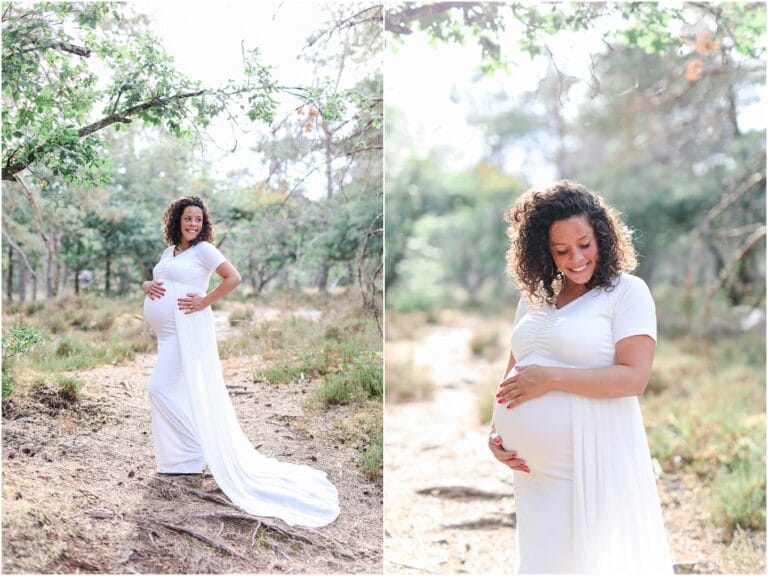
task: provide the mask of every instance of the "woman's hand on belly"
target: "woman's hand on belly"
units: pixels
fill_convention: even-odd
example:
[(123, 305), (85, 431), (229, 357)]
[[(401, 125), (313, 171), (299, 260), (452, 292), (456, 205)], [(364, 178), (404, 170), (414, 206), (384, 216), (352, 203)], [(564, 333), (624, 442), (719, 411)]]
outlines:
[(153, 280), (142, 283), (141, 287), (144, 292), (149, 298), (153, 300), (158, 299), (163, 297), (165, 293), (165, 288), (162, 286), (163, 282), (162, 280)]
[(508, 408), (513, 408), (528, 400), (539, 397), (553, 390), (550, 369), (539, 365), (530, 365), (528, 366), (516, 366), (513, 375), (503, 381), (500, 385), (496, 396), (498, 404), (506, 404)]
[(505, 450), (502, 446), (502, 439), (500, 435), (492, 431), (489, 436), (488, 446), (495, 458), (502, 463), (514, 470), (530, 473), (530, 471), (524, 460), (517, 458), (517, 452)]

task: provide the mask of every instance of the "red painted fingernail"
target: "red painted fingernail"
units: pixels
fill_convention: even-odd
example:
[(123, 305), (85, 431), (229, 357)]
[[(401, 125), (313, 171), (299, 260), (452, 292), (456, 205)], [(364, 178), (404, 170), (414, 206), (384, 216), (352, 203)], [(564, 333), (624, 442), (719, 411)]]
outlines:
[(502, 404), (503, 403), (503, 399), (500, 398), (497, 402), (498, 404)]

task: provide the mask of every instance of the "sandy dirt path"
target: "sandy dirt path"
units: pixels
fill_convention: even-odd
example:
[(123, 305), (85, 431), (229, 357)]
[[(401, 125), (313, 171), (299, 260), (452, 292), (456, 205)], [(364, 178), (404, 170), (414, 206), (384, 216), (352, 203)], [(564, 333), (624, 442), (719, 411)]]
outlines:
[[(331, 526), (318, 530), (291, 528), (274, 519), (263, 523), (234, 516), (242, 512), (230, 507), (208, 472), (201, 476), (156, 475), (151, 444), (147, 383), (156, 356), (143, 354), (125, 365), (99, 367), (76, 374), (85, 384), (79, 403), (64, 405), (56, 394), (42, 389), (6, 404), (3, 418), (3, 572), (221, 573), (226, 572), (283, 572), (332, 573), (381, 572), (382, 555), (382, 484), (367, 480), (358, 469), (358, 453), (336, 437), (329, 423), (334, 417), (345, 417), (345, 407), (317, 413), (303, 409), (305, 400), (315, 384), (311, 382), (269, 386), (254, 382), (253, 374), (259, 367), (258, 357), (235, 357), (221, 363), (239, 420), (247, 436), (262, 453), (295, 463), (304, 463), (323, 469), (339, 490), (342, 514)], [(220, 338), (227, 334), (226, 317), (219, 315)]]
[[(492, 363), (472, 356), (470, 346), (474, 328), (470, 327), (431, 326), (425, 337), (417, 341), (387, 342), (387, 354), (410, 353), (417, 363), (430, 367), (436, 390), (431, 400), (404, 404), (387, 404), (385, 411), (385, 570), (389, 573), (511, 573), (515, 566), (515, 505), (511, 472), (496, 462), (486, 448), (488, 428), (480, 424), (478, 402), (480, 386), (488, 378), (500, 377), (504, 369), (503, 362)], [(689, 573), (716, 573), (722, 571), (719, 560), (724, 548), (699, 496), (692, 491), (694, 480), (665, 474), (658, 483), (670, 544), (678, 571)], [(500, 327), (500, 333), (508, 333), (509, 327)]]

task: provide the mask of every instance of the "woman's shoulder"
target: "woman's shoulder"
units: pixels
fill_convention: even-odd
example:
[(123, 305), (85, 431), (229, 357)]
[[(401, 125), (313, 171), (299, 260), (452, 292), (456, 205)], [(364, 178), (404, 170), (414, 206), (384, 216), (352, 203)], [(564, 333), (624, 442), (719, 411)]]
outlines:
[(196, 247), (197, 256), (205, 265), (211, 269), (215, 269), (218, 265), (227, 260), (227, 259), (215, 245), (207, 241), (200, 241), (195, 245)]
[(647, 283), (640, 277), (626, 272), (621, 272), (611, 280), (611, 291), (636, 291), (638, 290), (645, 291), (649, 290)]
[(609, 300), (615, 304), (622, 305), (629, 305), (653, 302), (653, 298), (650, 289), (644, 279), (640, 277), (623, 271), (612, 279), (610, 288), (604, 291)]
[(194, 245), (197, 250), (202, 253), (207, 254), (219, 254), (220, 252), (217, 247), (213, 244), (204, 240), (199, 242)]

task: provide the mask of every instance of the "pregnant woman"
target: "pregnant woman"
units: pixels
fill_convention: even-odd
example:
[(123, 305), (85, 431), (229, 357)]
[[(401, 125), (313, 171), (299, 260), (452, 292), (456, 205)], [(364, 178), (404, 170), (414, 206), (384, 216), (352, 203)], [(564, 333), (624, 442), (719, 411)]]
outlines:
[(508, 255), (509, 270), (516, 276), (521, 295), (512, 332), (512, 348), (506, 373), (497, 393), (489, 446), (495, 457), (514, 470), (518, 550), (518, 573), (671, 574), (672, 569), (650, 455), (638, 401), (649, 380), (656, 342), (655, 306), (647, 286), (640, 278), (628, 274), (637, 264), (628, 229), (598, 195), (571, 181), (562, 181), (547, 189), (525, 193), (507, 214), (512, 242)]
[[(315, 527), (329, 524), (339, 515), (338, 492), (328, 480), (325, 473), (307, 466), (284, 463), (257, 453), (240, 427), (223, 381), (210, 305), (232, 291), (241, 281), (239, 273), (211, 243), (214, 239), (214, 228), (206, 205), (198, 196), (185, 196), (172, 203), (164, 215), (164, 232), (168, 246), (153, 271), (153, 280), (141, 284), (145, 294), (144, 315), (158, 337), (158, 361), (149, 383), (153, 440), (157, 468), (160, 473), (201, 473), (206, 464), (223, 492), (239, 507), (254, 515), (282, 518), (286, 523)], [(210, 277), (214, 270), (222, 279), (218, 286), (206, 296)]]

